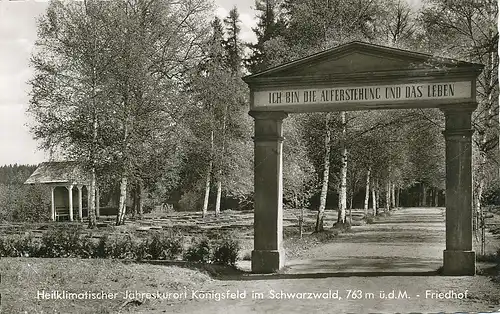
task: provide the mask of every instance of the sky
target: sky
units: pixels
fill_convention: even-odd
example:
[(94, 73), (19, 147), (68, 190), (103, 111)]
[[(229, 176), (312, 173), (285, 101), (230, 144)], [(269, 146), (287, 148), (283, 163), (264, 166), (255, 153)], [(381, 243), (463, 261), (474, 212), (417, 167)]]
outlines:
[[(29, 96), (29, 88), (26, 82), (31, 78), (33, 72), (29, 65), (29, 58), (36, 39), (36, 18), (43, 14), (47, 6), (47, 2), (39, 0), (0, 0), (0, 165), (11, 164), (37, 164), (48, 159), (48, 155), (37, 149), (38, 144), (33, 140), (28, 128), (29, 121), (25, 112), (28, 106)], [(254, 4), (254, 0), (215, 0), (215, 9), (213, 14), (224, 18), (232, 7), (236, 5), (240, 14), (240, 18), (242, 25), (242, 39), (246, 41), (252, 41), (256, 39), (251, 30), (255, 25), (255, 14), (252, 8)]]

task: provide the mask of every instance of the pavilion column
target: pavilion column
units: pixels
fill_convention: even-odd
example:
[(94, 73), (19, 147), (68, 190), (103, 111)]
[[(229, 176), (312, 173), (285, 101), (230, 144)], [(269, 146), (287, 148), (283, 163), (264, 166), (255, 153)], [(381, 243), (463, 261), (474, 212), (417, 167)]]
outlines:
[(254, 249), (252, 253), (252, 273), (268, 273), (277, 271), (284, 266), (285, 257), (282, 240), (282, 218), (283, 214), (282, 203), (283, 190), (282, 192), (282, 120), (288, 116), (285, 112), (260, 112), (253, 111), (249, 113), (254, 119), (255, 125), (254, 148)]
[(457, 106), (440, 108), (445, 113), (446, 125), (444, 133), (446, 143), (446, 249), (444, 253), (443, 275), (475, 275), (475, 253), (472, 248), (473, 231), (472, 226), (472, 136), (471, 119), (472, 113), (476, 107), (476, 102)]
[(68, 185), (70, 186), (67, 186), (69, 198), (69, 220), (72, 221), (73, 221), (73, 198), (72, 193), (73, 185)]
[(55, 186), (51, 186), (51, 220), (54, 221), (56, 220), (55, 203)]
[(84, 221), (83, 220), (82, 207), (82, 185), (77, 185), (78, 193), (78, 217), (80, 222)]

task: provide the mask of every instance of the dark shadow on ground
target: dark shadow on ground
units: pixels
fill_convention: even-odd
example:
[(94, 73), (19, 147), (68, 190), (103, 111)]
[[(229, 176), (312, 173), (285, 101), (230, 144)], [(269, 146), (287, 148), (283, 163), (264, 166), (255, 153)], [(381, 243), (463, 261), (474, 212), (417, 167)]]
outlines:
[(234, 267), (181, 261), (147, 260), (143, 261), (123, 261), (126, 263), (143, 263), (155, 265), (174, 266), (201, 271), (206, 273), (212, 278), (217, 280), (238, 281), (276, 280), (287, 279), (308, 279), (323, 278), (346, 277), (382, 277), (405, 276), (435, 276), (439, 275), (439, 270), (423, 271), (351, 271), (329, 272), (288, 273), (286, 273), (287, 267), (277, 273), (263, 274), (257, 274), (250, 272), (241, 270)]
[(233, 281), (275, 280), (290, 279), (308, 279), (329, 278), (352, 277), (383, 277), (406, 276), (438, 276), (439, 274), (438, 270), (433, 271), (399, 272), (401, 271), (393, 272), (376, 272), (378, 271), (370, 272), (337, 272), (305, 273), (285, 274), (287, 273), (265, 274), (244, 273), (240, 275), (222, 275), (215, 277), (215, 279)]

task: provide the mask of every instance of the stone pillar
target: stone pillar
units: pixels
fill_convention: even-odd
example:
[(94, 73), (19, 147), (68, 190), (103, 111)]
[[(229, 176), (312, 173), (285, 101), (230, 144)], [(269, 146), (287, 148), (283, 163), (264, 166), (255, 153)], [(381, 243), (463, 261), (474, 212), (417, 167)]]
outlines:
[(475, 275), (475, 253), (472, 249), (473, 230), (472, 225), (472, 140), (471, 115), (476, 107), (476, 103), (441, 108), (445, 115), (446, 123), (444, 134), (446, 142), (446, 248), (444, 254), (443, 275)]
[(255, 125), (254, 148), (254, 249), (252, 253), (252, 273), (268, 273), (277, 271), (284, 266), (284, 260), (285, 256), (282, 241), (282, 218), (283, 214), (282, 203), (282, 130), (282, 120), (288, 116), (283, 112), (258, 112), (252, 111), (248, 113), (254, 118)]
[(73, 198), (72, 193), (73, 185), (68, 185), (67, 188), (69, 192), (69, 220), (72, 221), (73, 221)]
[(55, 186), (51, 186), (51, 220), (54, 221), (56, 220), (55, 203)]
[(83, 222), (82, 205), (82, 185), (77, 185), (78, 193), (78, 217), (80, 222)]

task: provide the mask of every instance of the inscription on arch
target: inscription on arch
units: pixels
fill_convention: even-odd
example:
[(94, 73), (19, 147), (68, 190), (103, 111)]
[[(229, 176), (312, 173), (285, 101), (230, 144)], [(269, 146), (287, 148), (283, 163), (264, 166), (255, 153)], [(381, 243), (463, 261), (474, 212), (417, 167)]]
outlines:
[(471, 92), (471, 81), (460, 81), (454, 82), (417, 83), (411, 84), (374, 85), (356, 86), (329, 87), (254, 91), (254, 108), (273, 106), (271, 107), (317, 104), (365, 103), (386, 103), (411, 100), (440, 100), (469, 99), (472, 97)]

